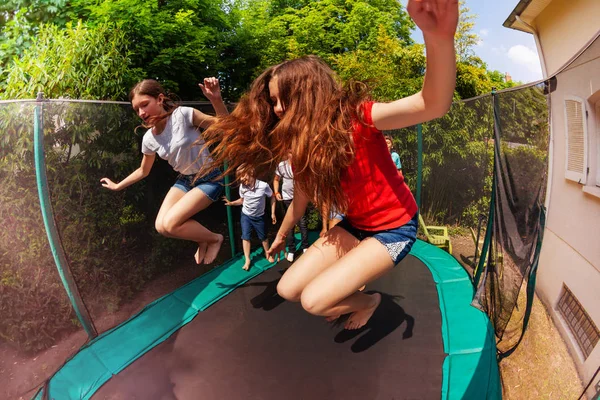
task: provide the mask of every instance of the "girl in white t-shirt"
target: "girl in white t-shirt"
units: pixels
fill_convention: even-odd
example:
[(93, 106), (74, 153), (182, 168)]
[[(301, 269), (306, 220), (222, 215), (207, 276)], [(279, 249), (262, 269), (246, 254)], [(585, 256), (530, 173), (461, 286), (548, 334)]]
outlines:
[[(294, 185), (293, 170), (289, 160), (290, 156), (288, 154), (288, 159), (279, 163), (276, 169), (273, 184), (275, 196), (276, 200), (282, 202), (284, 206), (284, 211), (286, 213), (292, 202), (294, 195)], [(297, 225), (299, 228), (301, 236), (301, 248), (303, 252), (306, 252), (309, 246), (307, 220), (306, 214), (304, 214)], [(290, 262), (294, 262), (296, 247), (296, 238), (292, 231), (288, 235), (286, 245), (287, 247), (285, 257)]]
[[(217, 200), (222, 192), (222, 182), (214, 180), (221, 174), (219, 170), (212, 171), (199, 179), (194, 180), (195, 175), (205, 163), (212, 161), (200, 135), (199, 128), (206, 128), (214, 122), (215, 117), (207, 115), (194, 108), (179, 106), (166, 96), (166, 92), (156, 80), (148, 79), (136, 83), (129, 95), (132, 106), (148, 129), (143, 138), (142, 149), (143, 156), (141, 166), (117, 184), (106, 177), (101, 179), (102, 186), (115, 191), (122, 190), (148, 176), (157, 155), (165, 160), (180, 174), (177, 181), (167, 194), (161, 206), (156, 219), (155, 226), (158, 232), (165, 236), (193, 241), (199, 244), (195, 257), (196, 263), (211, 264), (215, 259), (223, 241), (223, 235), (212, 232), (191, 217)], [(217, 115), (227, 114), (227, 109), (221, 98), (219, 83), (216, 78), (205, 78), (200, 87), (213, 106)]]

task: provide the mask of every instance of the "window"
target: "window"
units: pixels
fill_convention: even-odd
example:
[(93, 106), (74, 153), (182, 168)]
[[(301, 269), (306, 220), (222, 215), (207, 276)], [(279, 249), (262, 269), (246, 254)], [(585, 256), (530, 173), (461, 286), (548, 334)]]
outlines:
[(577, 343), (584, 356), (584, 360), (588, 357), (600, 339), (600, 332), (597, 327), (576, 298), (566, 285), (563, 285), (563, 292), (558, 303), (558, 310), (564, 319), (570, 331)]
[(566, 147), (566, 163), (565, 178), (572, 180), (585, 185), (587, 181), (588, 169), (588, 146), (586, 109), (584, 101), (578, 97), (570, 96), (565, 97), (565, 125)]

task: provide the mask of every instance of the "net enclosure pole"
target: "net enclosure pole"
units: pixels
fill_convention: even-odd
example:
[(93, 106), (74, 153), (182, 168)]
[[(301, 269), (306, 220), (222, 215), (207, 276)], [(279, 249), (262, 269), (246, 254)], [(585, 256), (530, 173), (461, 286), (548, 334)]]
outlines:
[[(231, 207), (226, 207), (228, 226), (229, 236), (230, 240), (231, 256), (235, 258), (235, 246), (234, 225), (233, 220), (232, 211)], [(224, 178), (225, 190), (225, 194), (228, 201), (231, 201), (231, 193), (230, 180), (229, 175), (225, 175)], [(224, 163), (224, 171), (226, 171), (228, 167), (228, 163)]]
[(60, 278), (77, 317), (90, 339), (95, 338), (98, 334), (94, 325), (81, 297), (69, 266), (65, 252), (60, 239), (49, 194), (44, 151), (43, 116), (43, 93), (38, 93), (36, 105), (34, 111), (34, 154), (37, 188), (43, 220), (50, 247)]
[(491, 251), (488, 253), (493, 234), (493, 220), (495, 216), (495, 209), (497, 177), (496, 172), (497, 165), (496, 162), (496, 146), (501, 146), (496, 140), (500, 138), (496, 133), (498, 127), (496, 123), (499, 117), (497, 109), (497, 95), (494, 87), (491, 94), (492, 98), (492, 108), (494, 123), (494, 151), (493, 166), (492, 170), (493, 176), (491, 193), (486, 230), (479, 261), (474, 272), (473, 284), (478, 287), (487, 257), (491, 259)]
[(417, 170), (417, 179), (416, 200), (417, 206), (420, 211), (421, 205), (422, 178), (423, 172), (423, 154), (422, 131), (422, 124), (417, 124), (417, 136), (418, 154), (417, 163), (418, 161)]

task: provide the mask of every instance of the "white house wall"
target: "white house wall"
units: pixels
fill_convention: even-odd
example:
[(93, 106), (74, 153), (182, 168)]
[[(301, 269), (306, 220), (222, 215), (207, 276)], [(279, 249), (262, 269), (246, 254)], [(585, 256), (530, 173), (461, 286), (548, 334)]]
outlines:
[[(551, 113), (554, 149), (552, 163), (553, 172), (550, 193), (550, 199), (547, 222), (538, 275), (538, 293), (547, 306), (569, 345), (584, 379), (589, 380), (600, 364), (600, 344), (596, 345), (595, 349), (585, 361), (576, 343), (569, 333), (564, 322), (556, 310), (557, 304), (564, 284), (572, 291), (596, 325), (600, 328), (600, 194), (594, 195), (584, 191), (584, 186), (573, 181), (565, 179), (565, 168), (566, 146), (564, 101), (566, 96), (575, 96), (583, 99), (589, 115), (587, 119), (588, 135), (588, 148), (590, 173), (588, 177), (588, 188), (595, 190), (598, 151), (589, 149), (597, 149), (599, 132), (594, 103), (600, 96), (600, 38), (580, 57), (557, 77), (557, 89), (551, 96)], [(548, 47), (546, 39), (541, 37), (545, 52)]]
[(547, 6), (543, 10), (534, 21), (534, 25), (540, 37), (546, 64), (547, 74), (551, 75), (571, 59), (596, 33), (600, 28), (600, 0), (554, 0)]

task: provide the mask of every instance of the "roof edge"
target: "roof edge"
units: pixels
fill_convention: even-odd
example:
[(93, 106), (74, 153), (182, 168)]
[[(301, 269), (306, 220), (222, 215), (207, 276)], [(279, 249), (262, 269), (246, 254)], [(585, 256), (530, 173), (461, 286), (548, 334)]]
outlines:
[(520, 0), (511, 13), (504, 22), (503, 25), (504, 27), (521, 31), (528, 33), (533, 33), (530, 29), (524, 28), (520, 22), (516, 18), (522, 14), (532, 1), (533, 0)]

